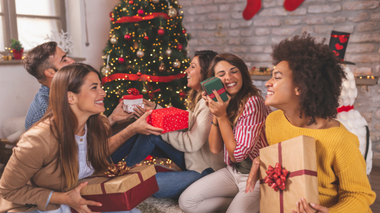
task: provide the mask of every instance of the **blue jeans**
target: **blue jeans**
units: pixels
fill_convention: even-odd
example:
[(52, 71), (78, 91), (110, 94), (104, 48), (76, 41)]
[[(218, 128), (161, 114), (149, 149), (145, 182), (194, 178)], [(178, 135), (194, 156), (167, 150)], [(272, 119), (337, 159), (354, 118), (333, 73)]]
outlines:
[(159, 187), (159, 191), (154, 194), (153, 196), (159, 198), (173, 198), (178, 199), (181, 194), (186, 188), (199, 179), (215, 171), (211, 168), (207, 168), (201, 173), (191, 170), (176, 172), (161, 172), (156, 174), (156, 179)]
[(124, 159), (125, 159), (128, 167), (131, 167), (138, 163), (142, 161), (149, 155), (157, 157), (168, 158), (172, 160), (181, 170), (186, 170), (185, 162), (184, 157), (184, 152), (179, 151), (169, 144), (162, 139), (161, 136), (151, 135), (135, 135), (129, 139), (111, 155), (112, 162), (116, 163)]

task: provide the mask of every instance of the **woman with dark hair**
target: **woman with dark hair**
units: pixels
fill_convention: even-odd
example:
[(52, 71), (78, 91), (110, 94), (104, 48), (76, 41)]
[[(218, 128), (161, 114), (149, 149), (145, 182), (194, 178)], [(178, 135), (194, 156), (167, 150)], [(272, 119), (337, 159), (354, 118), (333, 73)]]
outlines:
[[(211, 153), (207, 141), (211, 126), (212, 115), (201, 97), (202, 90), (200, 82), (206, 79), (208, 67), (212, 60), (217, 54), (213, 51), (204, 50), (206, 51), (197, 51), (190, 64), (190, 67), (186, 70), (188, 83), (187, 86), (191, 89), (188, 96), (189, 126), (187, 131), (176, 131), (165, 133), (160, 136), (150, 135), (136, 135), (134, 139), (127, 141), (124, 145), (126, 149), (120, 149), (111, 156), (115, 159), (123, 158), (128, 153), (130, 154), (125, 158), (128, 166), (131, 166), (142, 161), (149, 155), (169, 158), (184, 171), (165, 172), (157, 173), (156, 178), (160, 190), (152, 196), (157, 197), (178, 198), (183, 191), (191, 184), (197, 180), (223, 167), (224, 166), (222, 153)], [(147, 109), (162, 108), (152, 102), (144, 100), (146, 108), (145, 110), (141, 108), (135, 112), (137, 116), (141, 116)]]
[[(316, 141), (318, 184), (319, 198), (320, 204), (310, 204), (302, 197), (294, 207), (293, 212), (303, 213), (315, 212), (315, 208), (319, 212), (372, 212), (369, 207), (375, 201), (375, 194), (371, 189), (366, 173), (366, 167), (364, 159), (360, 152), (358, 138), (347, 130), (340, 122), (334, 119), (337, 114), (338, 100), (340, 95), (342, 80), (346, 77), (334, 54), (324, 42), (317, 43), (315, 39), (304, 33), (303, 35), (284, 40), (274, 46), (272, 55), (275, 67), (272, 74), (272, 78), (265, 84), (268, 89), (265, 104), (280, 109), (269, 115), (266, 121), (266, 133), (269, 145), (272, 145), (302, 135), (313, 137)], [(251, 191), (255, 186), (260, 161), (256, 158), (251, 168), (250, 177), (247, 182), (247, 191)]]
[[(0, 183), (0, 212), (31, 212), (35, 213), (46, 212), (70, 212), (70, 207), (81, 213), (92, 212), (87, 206), (101, 206), (101, 203), (83, 199), (79, 192), (88, 182), (82, 183), (77, 186), (78, 180), (89, 176), (96, 170), (102, 170), (108, 167), (107, 156), (116, 150), (117, 146), (109, 139), (110, 128), (107, 118), (100, 114), (105, 110), (103, 102), (105, 94), (101, 86), (101, 79), (99, 73), (89, 65), (81, 64), (72, 64), (62, 68), (57, 72), (52, 80), (48, 110), (41, 120), (36, 123), (26, 132), (22, 135), (5, 168)], [(146, 116), (137, 121), (141, 126)], [(136, 209), (131, 212), (141, 212)]]
[(218, 102), (213, 101), (209, 96), (203, 96), (209, 108), (213, 115), (211, 130), (209, 136), (209, 144), (211, 152), (218, 153), (224, 150), (224, 160), (228, 167), (219, 170), (199, 180), (190, 186), (184, 191), (179, 200), (180, 208), (186, 212), (193, 212), (197, 213), (208, 212), (227, 209), (227, 213), (233, 213), (258, 212), (260, 193), (258, 186), (254, 193), (248, 194), (244, 192), (246, 182), (252, 162), (259, 154), (259, 149), (267, 146), (267, 143), (264, 131), (264, 123), (267, 116), (270, 112), (270, 109), (264, 105), (264, 100), (261, 96), (261, 91), (256, 88), (252, 83), (248, 69), (244, 61), (235, 55), (227, 53), (216, 55), (211, 65), (209, 71), (209, 76), (213, 75), (220, 78), (228, 95), (228, 100), (224, 103), (216, 91), (214, 93)]

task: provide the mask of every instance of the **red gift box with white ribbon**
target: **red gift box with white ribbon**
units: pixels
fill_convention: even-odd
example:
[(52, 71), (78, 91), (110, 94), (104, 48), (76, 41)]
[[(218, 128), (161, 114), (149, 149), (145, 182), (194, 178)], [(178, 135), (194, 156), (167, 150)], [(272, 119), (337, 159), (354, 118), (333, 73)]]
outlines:
[(260, 149), (260, 213), (265, 213), (280, 212), (278, 213), (290, 212), (296, 209), (296, 202), (301, 198), (305, 198), (308, 203), (314, 203), (319, 204), (318, 182), (317, 175), (317, 163), (315, 138), (302, 135), (288, 140)]
[(147, 117), (147, 122), (153, 126), (156, 127), (164, 129), (163, 133), (184, 129), (188, 128), (188, 122), (189, 112), (184, 110), (179, 109), (174, 107), (170, 107), (168, 108), (164, 108), (153, 110), (151, 114)]

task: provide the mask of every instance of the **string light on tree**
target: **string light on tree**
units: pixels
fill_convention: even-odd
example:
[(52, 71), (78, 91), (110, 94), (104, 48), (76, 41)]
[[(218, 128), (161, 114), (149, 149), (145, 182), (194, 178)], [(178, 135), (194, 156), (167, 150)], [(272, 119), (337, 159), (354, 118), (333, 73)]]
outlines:
[(172, 50), (170, 48), (165, 51), (165, 52), (167, 56), (170, 56), (172, 54)]

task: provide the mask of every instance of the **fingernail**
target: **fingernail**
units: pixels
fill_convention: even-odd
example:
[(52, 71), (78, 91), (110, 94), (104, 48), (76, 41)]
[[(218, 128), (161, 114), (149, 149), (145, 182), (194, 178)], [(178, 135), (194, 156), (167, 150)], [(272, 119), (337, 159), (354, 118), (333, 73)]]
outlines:
[(313, 203), (309, 204), (314, 207), (317, 205)]
[(216, 91), (214, 88), (213, 91)]

